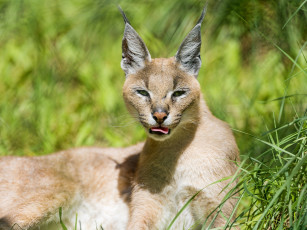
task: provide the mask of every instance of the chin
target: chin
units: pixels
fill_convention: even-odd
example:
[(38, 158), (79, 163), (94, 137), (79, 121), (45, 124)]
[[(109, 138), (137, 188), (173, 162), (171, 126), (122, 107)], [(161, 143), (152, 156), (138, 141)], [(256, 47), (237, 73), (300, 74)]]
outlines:
[(148, 137), (154, 140), (158, 141), (162, 141), (166, 140), (170, 138), (171, 134), (161, 135), (156, 134), (152, 134), (148, 132)]
[(169, 139), (172, 135), (174, 130), (172, 129), (171, 131), (171, 128), (167, 134), (166, 134), (151, 132), (148, 128), (147, 131), (147, 136), (152, 139), (158, 141), (163, 141)]

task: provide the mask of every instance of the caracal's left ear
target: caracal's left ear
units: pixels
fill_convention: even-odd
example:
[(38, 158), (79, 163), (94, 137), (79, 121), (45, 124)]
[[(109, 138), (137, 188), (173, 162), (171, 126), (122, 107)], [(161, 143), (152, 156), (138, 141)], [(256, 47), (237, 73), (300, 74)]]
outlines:
[(151, 61), (151, 57), (149, 52), (144, 42), (131, 25), (122, 9), (118, 6), (118, 8), (122, 15), (125, 22), (125, 27), (124, 34), (122, 42), (122, 56), (121, 67), (124, 71), (126, 75), (126, 77), (130, 74), (136, 73), (136, 72), (144, 67), (146, 62), (150, 62)]
[(186, 37), (180, 46), (175, 56), (176, 61), (180, 64), (181, 68), (188, 73), (197, 77), (201, 64), (200, 52), (201, 44), (201, 24), (204, 18), (206, 11), (206, 7), (204, 7), (201, 16), (198, 21), (196, 25), (190, 32)]

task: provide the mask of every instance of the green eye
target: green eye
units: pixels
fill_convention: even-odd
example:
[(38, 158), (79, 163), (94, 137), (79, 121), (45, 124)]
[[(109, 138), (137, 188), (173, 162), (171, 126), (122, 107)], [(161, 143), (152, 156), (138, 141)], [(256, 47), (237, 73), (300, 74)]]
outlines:
[(143, 96), (149, 97), (150, 96), (148, 92), (145, 90), (137, 90), (137, 93)]
[(173, 97), (177, 97), (181, 96), (187, 92), (182, 90), (180, 91), (175, 91), (172, 95)]

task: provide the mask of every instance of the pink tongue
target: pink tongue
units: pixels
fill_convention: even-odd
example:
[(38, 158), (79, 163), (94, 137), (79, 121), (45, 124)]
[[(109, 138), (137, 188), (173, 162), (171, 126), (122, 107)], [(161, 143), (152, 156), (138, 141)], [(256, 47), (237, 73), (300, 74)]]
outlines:
[(166, 134), (168, 134), (169, 130), (168, 128), (161, 127), (157, 127), (155, 128), (151, 128), (152, 131), (156, 132), (160, 132)]

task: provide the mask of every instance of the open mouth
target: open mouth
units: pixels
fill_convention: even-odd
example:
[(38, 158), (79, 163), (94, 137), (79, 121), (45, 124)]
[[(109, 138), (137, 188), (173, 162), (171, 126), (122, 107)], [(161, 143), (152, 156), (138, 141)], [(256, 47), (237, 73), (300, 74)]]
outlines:
[(153, 127), (149, 129), (149, 133), (154, 134), (163, 135), (170, 134), (170, 129), (165, 127)]

